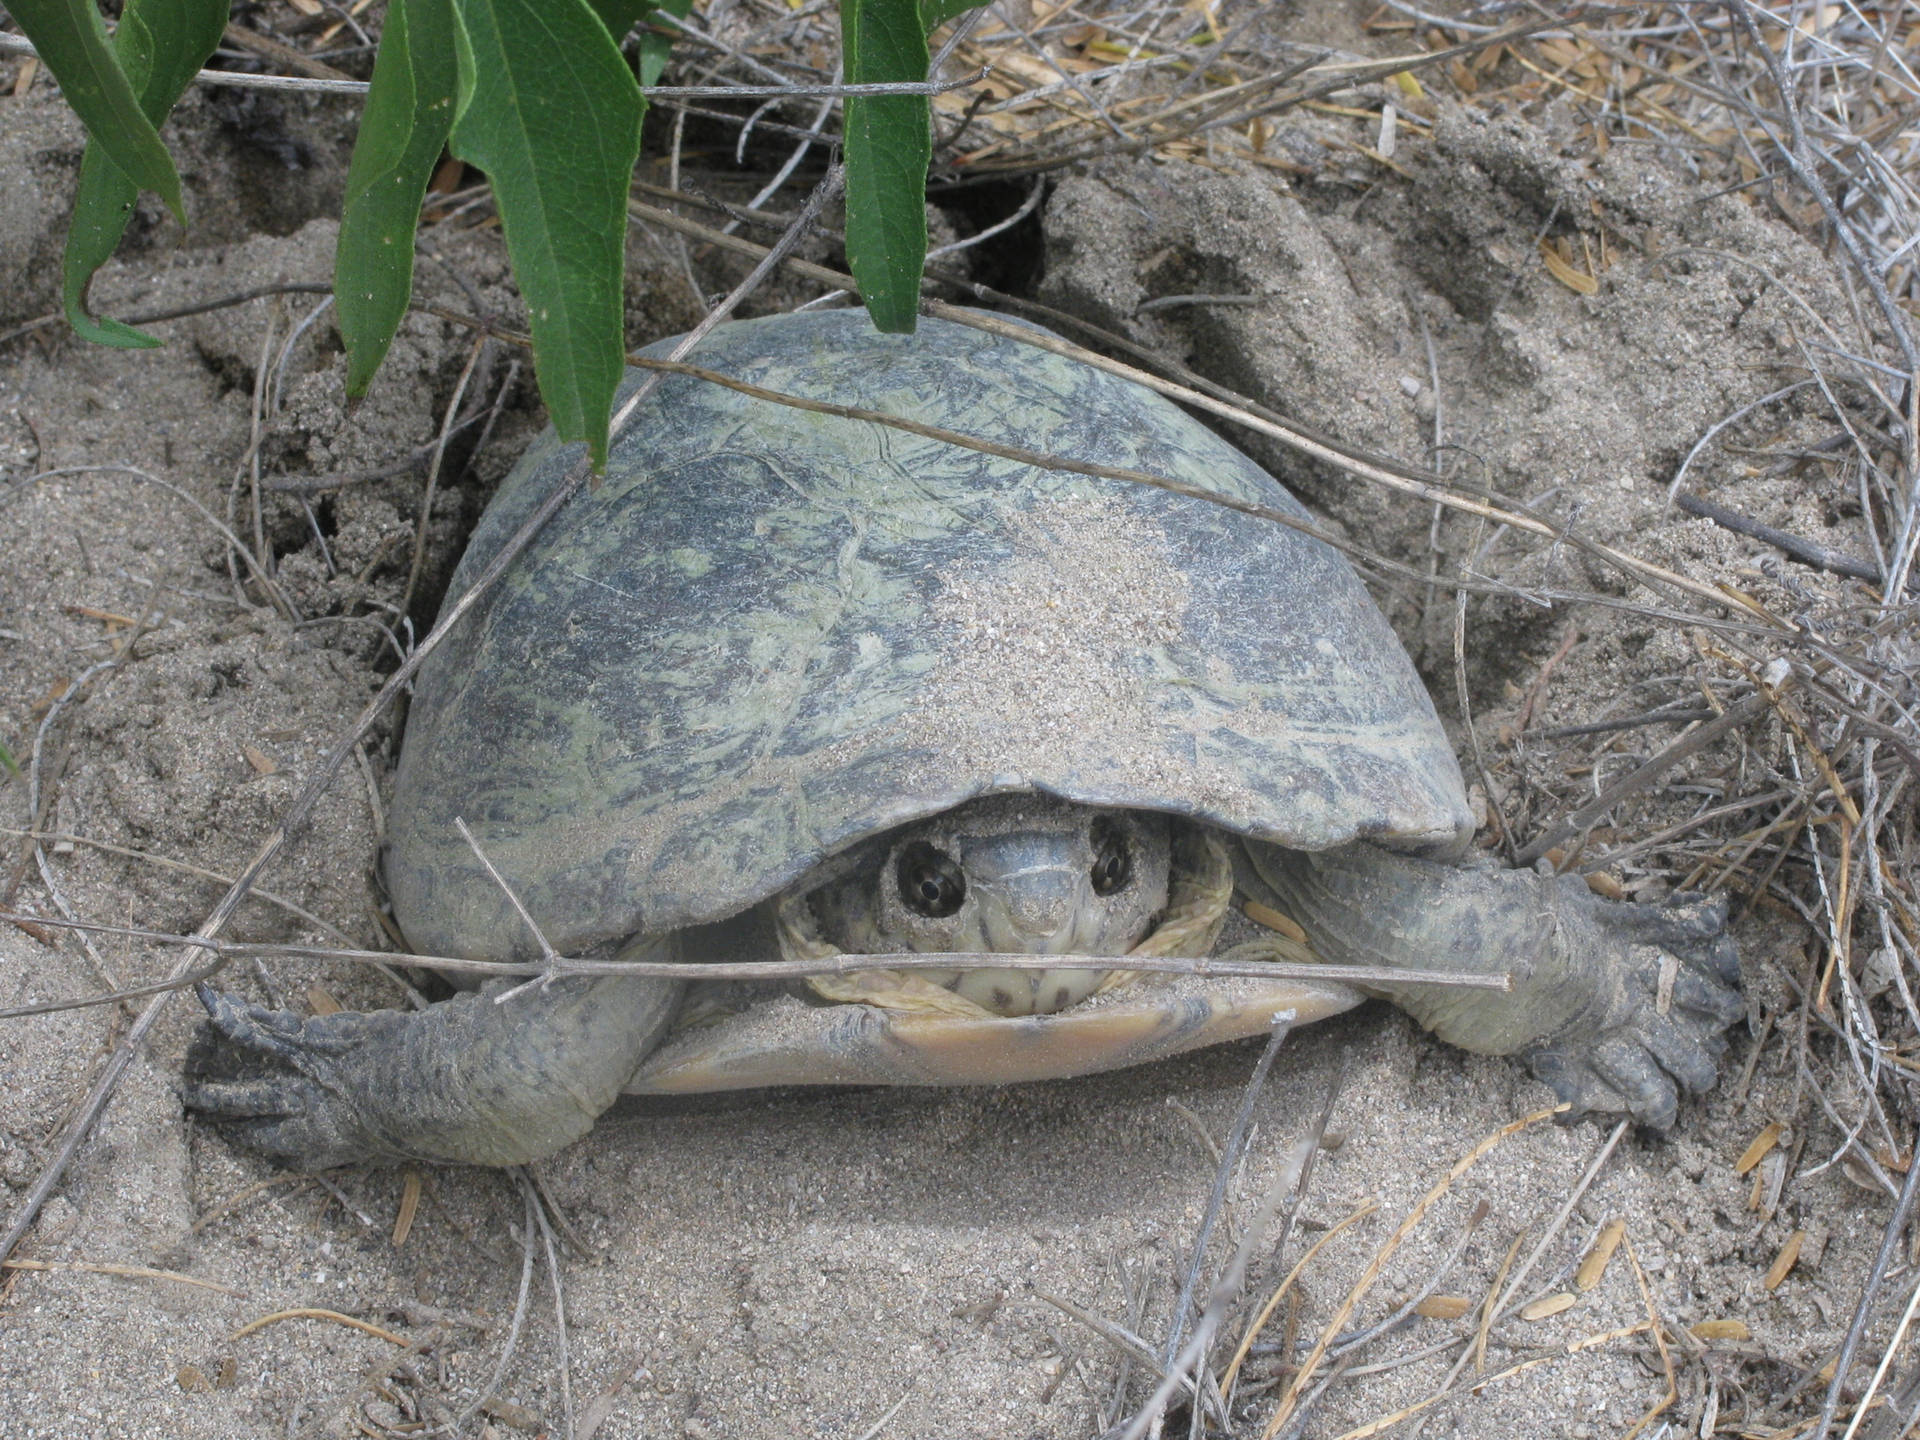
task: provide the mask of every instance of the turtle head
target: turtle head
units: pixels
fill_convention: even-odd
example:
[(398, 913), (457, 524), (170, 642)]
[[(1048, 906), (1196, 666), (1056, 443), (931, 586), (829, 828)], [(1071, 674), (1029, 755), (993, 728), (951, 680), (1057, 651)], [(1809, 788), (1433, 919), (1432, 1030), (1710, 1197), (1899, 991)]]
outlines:
[[(1171, 845), (1168, 820), (1153, 813), (1097, 808), (1039, 794), (987, 796), (895, 831), (866, 848), (853, 868), (813, 892), (812, 905), (824, 939), (847, 951), (882, 953), (893, 951), (1125, 954), (1146, 935), (1167, 903)], [(1083, 998), (1099, 980), (1098, 972), (981, 971), (924, 977), (947, 985), (999, 1014), (1057, 1009)]]

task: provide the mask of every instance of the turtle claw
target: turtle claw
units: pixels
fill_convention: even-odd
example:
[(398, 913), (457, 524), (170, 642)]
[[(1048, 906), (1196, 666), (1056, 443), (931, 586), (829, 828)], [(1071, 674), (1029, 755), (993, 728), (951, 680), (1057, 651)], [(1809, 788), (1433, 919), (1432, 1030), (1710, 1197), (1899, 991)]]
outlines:
[(1627, 1114), (1636, 1124), (1663, 1134), (1672, 1128), (1678, 1116), (1678, 1095), (1671, 1079), (1645, 1049), (1621, 1037), (1610, 1037), (1580, 1054), (1576, 1047), (1557, 1049), (1542, 1047), (1526, 1055), (1533, 1072), (1569, 1108), (1563, 1119), (1570, 1124), (1590, 1114)]
[(1681, 1093), (1701, 1094), (1713, 1087), (1728, 1043), (1722, 1032), (1746, 1013), (1737, 988), (1739, 969), (1736, 948), (1724, 932), (1725, 904), (1715, 900), (1682, 902), (1668, 907), (1626, 906), (1596, 901), (1589, 917), (1598, 929), (1628, 942), (1595, 1004), (1568, 1026), (1523, 1053), (1535, 1075), (1570, 1107), (1569, 1120), (1591, 1112), (1628, 1114), (1637, 1124), (1661, 1134), (1671, 1130), (1677, 1118)]
[(226, 1127), (244, 1145), (292, 1168), (321, 1169), (369, 1158), (384, 1150), (360, 1117), (346, 1087), (335, 1077), (336, 1062), (365, 1042), (373, 1017), (349, 1012), (306, 1019), (290, 1012), (275, 1011), (202, 986), (198, 994), (208, 1013), (208, 1024), (194, 1042), (182, 1097), (187, 1107)]
[(212, 1028), (233, 1045), (300, 1070), (318, 1057), (335, 1057), (351, 1049), (357, 1037), (343, 1031), (362, 1028), (351, 1025), (366, 1018), (353, 1012), (337, 1012), (347, 1020), (346, 1025), (332, 1017), (317, 1017), (312, 1021), (290, 1011), (278, 1011), (202, 985), (198, 992)]
[(303, 1108), (289, 1086), (274, 1080), (188, 1082), (183, 1088), (183, 1097), (189, 1108), (227, 1124), (286, 1118), (299, 1115)]
[(1572, 1123), (1590, 1113), (1617, 1113), (1629, 1110), (1627, 1099), (1597, 1069), (1591, 1057), (1577, 1055), (1569, 1048), (1542, 1046), (1523, 1053), (1535, 1078), (1550, 1089), (1566, 1109), (1560, 1118), (1564, 1123)]
[(1358, 845), (1312, 854), (1246, 841), (1240, 884), (1255, 899), (1267, 893), (1310, 934), (1316, 951), (1329, 960), (1388, 967), (1426, 965), (1507, 976), (1505, 994), (1377, 981), (1368, 988), (1391, 999), (1442, 1040), (1480, 1053), (1521, 1055), (1577, 1116), (1591, 1112), (1626, 1113), (1643, 1126), (1664, 1132), (1677, 1118), (1680, 1095), (1710, 1089), (1727, 1045), (1721, 1032), (1744, 1015), (1737, 950), (1727, 933), (1724, 901), (1690, 896), (1663, 906), (1603, 900), (1578, 876), (1446, 865)]
[(357, 1152), (336, 1153), (322, 1145), (299, 1086), (275, 1080), (243, 1082), (191, 1082), (182, 1090), (187, 1107), (221, 1124), (231, 1137), (251, 1150), (294, 1169), (322, 1169), (364, 1158)]

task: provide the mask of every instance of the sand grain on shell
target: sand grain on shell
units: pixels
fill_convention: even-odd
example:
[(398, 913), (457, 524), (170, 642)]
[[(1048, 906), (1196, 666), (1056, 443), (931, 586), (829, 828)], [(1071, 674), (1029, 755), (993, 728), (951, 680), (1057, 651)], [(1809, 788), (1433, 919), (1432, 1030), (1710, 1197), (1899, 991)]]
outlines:
[(1178, 639), (1188, 601), (1188, 584), (1170, 561), (1165, 534), (1139, 514), (1099, 496), (1045, 502), (1020, 515), (1013, 527), (1015, 551), (1009, 562), (987, 574), (946, 577), (930, 611), (942, 649), (930, 687), (930, 711), (965, 728), (917, 735), (910, 716), (907, 735), (916, 743), (935, 744), (981, 774), (999, 773), (1010, 750), (1058, 774), (1096, 755), (1145, 780), (1160, 757), (1159, 749), (1141, 743), (1165, 723), (1150, 707), (1142, 663), (1154, 650)]

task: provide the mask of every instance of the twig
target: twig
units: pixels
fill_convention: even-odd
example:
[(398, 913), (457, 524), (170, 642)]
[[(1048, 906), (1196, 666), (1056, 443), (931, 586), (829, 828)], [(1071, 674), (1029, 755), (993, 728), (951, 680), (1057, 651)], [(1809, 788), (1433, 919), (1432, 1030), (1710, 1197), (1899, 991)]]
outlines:
[(1199, 1116), (1187, 1105), (1174, 1095), (1168, 1095), (1163, 1099), (1166, 1106), (1184, 1119), (1192, 1129), (1216, 1165), (1220, 1162), (1223, 1154), (1221, 1146), (1214, 1139)]
[(1687, 472), (1698, 455), (1722, 432), (1755, 410), (1789, 396), (1814, 384), (1813, 380), (1802, 380), (1774, 391), (1737, 409), (1708, 428), (1683, 459), (1668, 487), (1668, 499), (1671, 504), (1680, 494)]
[[(1687, 492), (1674, 495), (1674, 503), (1684, 511), (1710, 520), (1729, 531), (1763, 541), (1794, 559), (1817, 569), (1876, 584), (1883, 584), (1884, 576), (1878, 566), (1832, 550), (1785, 531), (1764, 524), (1706, 498)], [(1920, 589), (1909, 579), (1908, 589)]]
[(553, 1292), (564, 1426), (561, 1440), (573, 1440), (575, 1430), (571, 1389), (571, 1372), (563, 1284), (555, 1238), (533, 1179), (524, 1166), (516, 1168), (516, 1178), (528, 1197), (528, 1211), (538, 1223)]
[(184, 489), (135, 466), (120, 464), (94, 464), (54, 468), (36, 472), (31, 478), (33, 482), (72, 475), (98, 474), (124, 476), (166, 491), (184, 503), (217, 531), (230, 548), (239, 555), (256, 581), (284, 616), (291, 616), (291, 611), (260, 559), (232, 530), (195, 497)]
[(1486, 1290), (1471, 1345), (1465, 1348), (1440, 1388), (1444, 1390), (1450, 1388), (1453, 1382), (1470, 1361), (1476, 1374), (1484, 1373), (1486, 1348), (1489, 1335), (1497, 1314), (1498, 1300), (1525, 1235), (1524, 1227), (1514, 1238)]
[[(965, 174), (998, 177), (1055, 170), (1087, 160), (1118, 155), (1141, 155), (1190, 137), (1219, 129), (1243, 126), (1254, 118), (1291, 108), (1347, 90), (1472, 56), (1566, 23), (1556, 17), (1526, 20), (1465, 44), (1382, 61), (1344, 60), (1325, 66), (1326, 79), (1283, 90), (1294, 79), (1320, 68), (1332, 52), (1322, 51), (1296, 63), (1230, 87), (1169, 104), (1128, 127), (1126, 138), (1100, 141), (1051, 155), (1000, 162), (964, 164)], [(1176, 125), (1169, 126), (1176, 116), (1190, 116)]]
[(1112, 1440), (1138, 1440), (1158, 1421), (1173, 1393), (1192, 1371), (1196, 1385), (1204, 1376), (1204, 1359), (1231, 1303), (1241, 1291), (1250, 1257), (1286, 1194), (1297, 1191), (1301, 1177), (1314, 1152), (1315, 1143), (1310, 1137), (1296, 1146), (1278, 1181), (1270, 1190), (1213, 1290), (1190, 1341), (1165, 1371), (1152, 1396)]
[(816, 959), (745, 962), (686, 962), (602, 960), (554, 956), (553, 960), (499, 962), (401, 952), (297, 945), (277, 942), (232, 942), (200, 935), (178, 935), (132, 927), (0, 911), (0, 921), (21, 922), (210, 951), (215, 959), (151, 985), (114, 994), (0, 1010), (0, 1018), (99, 1004), (180, 987), (216, 973), (236, 958), (279, 956), (357, 963), (413, 965), (445, 972), (487, 976), (542, 977), (608, 975), (697, 980), (773, 981), (891, 969), (1003, 969), (1042, 970), (1073, 967), (1215, 979), (1293, 980), (1360, 985), (1421, 984), (1509, 992), (1510, 975), (1432, 970), (1202, 957), (976, 952), (837, 953)]
[[(42, 786), (45, 776), (46, 742), (58, 716), (71, 704), (84, 698), (95, 680), (118, 671), (133, 657), (136, 643), (148, 630), (157, 593), (110, 659), (84, 669), (48, 707), (34, 733), (34, 741), (27, 774), (27, 814), (36, 835), (45, 821), (53, 801), (53, 786)], [(66, 922), (77, 918), (53, 870), (41, 841), (32, 839), (22, 856), (22, 865), (29, 854), (34, 861), (47, 894)], [(82, 946), (99, 977), (113, 990), (121, 985), (111, 966), (82, 933)], [(21, 880), (24, 869), (17, 867), (0, 890), (0, 904), (9, 903)]]
[(875, 1440), (904, 1406), (907, 1400), (911, 1397), (912, 1391), (910, 1386), (894, 1404), (873, 1422), (856, 1440)]
[(457, 1427), (464, 1427), (466, 1421), (483, 1408), (499, 1390), (517, 1347), (527, 1314), (535, 1252), (536, 1229), (536, 1200), (532, 1187), (522, 1185), (523, 1202), (522, 1268), (513, 1312), (507, 1336), (493, 1374), (478, 1396), (463, 1409), (458, 1418)]
[(1431, 1272), (1422, 1286), (1385, 1319), (1359, 1332), (1351, 1332), (1336, 1339), (1328, 1354), (1336, 1359), (1385, 1335), (1402, 1323), (1429, 1297), (1457, 1262), (1480, 1225), (1492, 1211), (1485, 1199), (1475, 1203), (1453, 1246)]
[(1871, 292), (1910, 374), (1920, 374), (1920, 350), (1900, 308), (1893, 301), (1877, 266), (1860, 250), (1859, 239), (1817, 174), (1795, 96), (1795, 87), (1788, 82), (1771, 47), (1766, 42), (1754, 20), (1752, 0), (1733, 0), (1730, 9), (1746, 32), (1755, 53), (1769, 73), (1789, 125), (1790, 144), (1773, 137), (1777, 151), (1821, 209), (1831, 230)]
[[(1151, 1345), (1140, 1335), (1065, 1298), (1036, 1288), (1032, 1294), (1078, 1321), (1105, 1339), (1123, 1354), (1153, 1370), (1164, 1370)], [(1193, 1378), (1182, 1372), (1174, 1376), (1176, 1383), (1190, 1395), (1196, 1393)]]
[(1680, 737), (1621, 780), (1608, 787), (1597, 798), (1568, 815), (1518, 852), (1514, 864), (1525, 868), (1555, 846), (1591, 826), (1623, 800), (1651, 786), (1677, 764), (1759, 717), (1771, 705), (1766, 695), (1757, 692), (1729, 707), (1723, 714)]
[(1276, 1057), (1294, 1023), (1295, 1013), (1286, 1010), (1273, 1018), (1267, 1042), (1244, 1088), (1240, 1105), (1220, 1153), (1213, 1181), (1194, 1242), (1193, 1251), (1171, 1315), (1162, 1354), (1162, 1366), (1171, 1365), (1185, 1335), (1188, 1314), (1217, 1218), (1225, 1199), (1227, 1186), (1242, 1156), (1254, 1108)]
[[(405, 452), (398, 459), (368, 470), (300, 476), (281, 475), (263, 480), (263, 489), (271, 493), (306, 496), (359, 484), (371, 483), (404, 475), (431, 461), (443, 445), (443, 436), (430, 440)], [(456, 422), (444, 435), (449, 439), (483, 420), (491, 420), (499, 408), (497, 400), (493, 407), (478, 406)], [(484, 449), (487, 434), (484, 430), (474, 449)]]
[(1330, 1345), (1400, 1245), (1424, 1219), (1430, 1209), (1452, 1185), (1506, 1138), (1561, 1113), (1566, 1107), (1558, 1106), (1529, 1114), (1500, 1128), (1474, 1146), (1412, 1209), (1404, 1220), (1374, 1255), (1301, 1364), (1262, 1433), (1262, 1440), (1272, 1440), (1297, 1407), (1302, 1391)]
[(301, 72), (309, 78), (339, 82), (351, 81), (351, 77), (298, 49), (271, 37), (230, 22), (226, 26), (221, 40), (227, 45), (248, 52), (266, 61)]
[[(657, 364), (676, 364), (737, 307), (739, 302), (779, 267), (812, 229), (819, 215), (844, 186), (844, 168), (838, 165), (831, 167), (811, 192), (804, 207), (773, 247), (768, 248), (759, 263), (721, 303), (713, 307), (700, 323), (678, 341), (666, 361)], [(614, 414), (610, 429), (617, 435), (659, 382), (659, 373), (647, 376)], [(630, 364), (640, 357), (629, 357)]]
[(488, 337), (483, 333), (474, 338), (452, 394), (445, 406), (440, 432), (431, 450), (425, 486), (418, 502), (419, 512), (410, 563), (399, 606), (402, 613), (409, 610), (424, 564), (437, 484), (448, 444), (456, 428), (456, 419), (469, 384), (488, 344)]
[[(1472, 1388), (1477, 1393), (1488, 1387), (1537, 1368), (1565, 1355), (1576, 1354), (1603, 1344), (1644, 1333), (1649, 1329), (1649, 1322), (1642, 1321), (1633, 1325), (1582, 1337), (1548, 1353), (1519, 1362), (1476, 1383)], [(1402, 1408), (1367, 1424), (1342, 1433), (1336, 1440), (1369, 1440), (1391, 1429), (1402, 1421), (1428, 1409), (1458, 1392), (1439, 1390), (1418, 1402)]]
[(271, 1325), (295, 1319), (319, 1319), (357, 1330), (401, 1347), (411, 1346), (412, 1342), (397, 1333), (353, 1316), (329, 1309), (316, 1307), (297, 1307), (277, 1311), (256, 1318), (228, 1334), (226, 1340), (231, 1343)]
[[(1854, 1440), (1863, 1419), (1871, 1412), (1874, 1397), (1895, 1357), (1901, 1350), (1902, 1343), (1920, 1308), (1920, 1283), (1916, 1283), (1900, 1320), (1889, 1340), (1871, 1381), (1856, 1407), (1852, 1420), (1842, 1440)], [(1897, 1427), (1895, 1433), (1903, 1436), (1911, 1432), (1906, 1427)]]
[(482, 848), (462, 817), (455, 816), (453, 825), (531, 933), (542, 957), (542, 968), (539, 976), (494, 996), (494, 1004), (503, 1004), (530, 988), (545, 989), (561, 972), (562, 960), (509, 883)]
[(1504, 1312), (1508, 1304), (1520, 1290), (1552, 1242), (1556, 1239), (1574, 1210), (1630, 1126), (1630, 1120), (1622, 1119), (1616, 1125), (1596, 1155), (1568, 1193), (1536, 1245), (1504, 1290), (1497, 1305), (1493, 1307), (1496, 1314)]
[[(265, 432), (269, 368), (275, 339), (285, 307), (277, 296), (267, 313), (249, 406), (249, 440), (235, 477), (235, 489), (230, 489), (227, 519), (230, 526), (234, 522), (233, 509), (235, 491), (243, 478), (248, 482), (253, 552), (267, 576), (272, 577), (275, 567), (273, 551), (266, 543), (260, 485), (260, 458)], [(296, 620), (302, 618), (276, 589), (268, 591), (284, 616)], [(230, 550), (225, 557), (237, 593), (239, 589), (238, 577), (233, 568), (233, 556)]]
[[(1281, 1218), (1280, 1229), (1270, 1249), (1276, 1264), (1283, 1256), (1314, 1174), (1336, 1103), (1347, 1082), (1352, 1059), (1351, 1052), (1343, 1050), (1333, 1076), (1329, 1082), (1319, 1114), (1305, 1138), (1311, 1145), (1301, 1166), (1298, 1179)], [(1283, 1293), (1292, 1285), (1321, 1244), (1339, 1230), (1377, 1208), (1369, 1198), (1343, 1222), (1327, 1232), (1312, 1246), (1295, 1266), (1248, 1330), (1230, 1365), (1224, 1388), (1231, 1389), (1234, 1373), (1256, 1334)]]
[(1679, 1395), (1672, 1357), (1664, 1333), (1663, 1322), (1655, 1302), (1650, 1285), (1630, 1236), (1624, 1236), (1623, 1244), (1648, 1316), (1647, 1323), (1651, 1337), (1661, 1360), (1666, 1387), (1664, 1396), (1643, 1415), (1622, 1439), (1635, 1440), (1656, 1418), (1677, 1401)]
[[(781, 82), (773, 85), (675, 86), (641, 87), (641, 93), (651, 99), (835, 97), (871, 95), (939, 95), (980, 83), (990, 71), (984, 69), (956, 81), (878, 82), (848, 85), (829, 85)], [(313, 76), (292, 77), (203, 69), (192, 76), (192, 83), (213, 87), (252, 88), (363, 96), (369, 91), (369, 82)], [(35, 57), (39, 55), (32, 42), (21, 36), (0, 34), (0, 52)], [(254, 36), (256, 43), (267, 38)], [(233, 38), (231, 25), (228, 38)]]
[(1504, 1261), (1488, 1289), (1480, 1319), (1470, 1343), (1464, 1346), (1435, 1392), (1435, 1399), (1448, 1393), (1470, 1362), (1478, 1373), (1484, 1371), (1486, 1345), (1493, 1325), (1511, 1315), (1520, 1306), (1513, 1299), (1553, 1240), (1558, 1236), (1570, 1215), (1629, 1126), (1629, 1121), (1621, 1120), (1571, 1190), (1518, 1273), (1508, 1282), (1507, 1275), (1526, 1232), (1517, 1233)]
[(1681, 724), (1713, 719), (1721, 711), (1699, 708), (1683, 700), (1632, 716), (1573, 725), (1538, 729), (1530, 732), (1535, 739), (1556, 740), (1610, 733), (1657, 724)]
[(1280, 1302), (1291, 1290), (1300, 1275), (1320, 1250), (1348, 1228), (1378, 1211), (1378, 1203), (1369, 1196), (1345, 1217), (1322, 1233), (1288, 1272), (1249, 1324), (1223, 1376), (1222, 1386), (1230, 1391), (1235, 1383), (1239, 1369)]
[(157, 1280), (210, 1290), (245, 1299), (245, 1292), (218, 1282), (163, 1269), (112, 1262), (68, 1261), (29, 1259), (10, 1259), (0, 1263), (0, 1270), (47, 1272), (93, 1273), (131, 1278)]
[[(124, 323), (135, 325), (161, 322), (230, 307), (256, 299), (294, 293), (331, 294), (332, 284), (320, 282), (293, 282), (261, 286), (204, 301), (157, 310), (137, 312), (120, 317)], [(59, 325), (65, 322), (64, 312), (53, 312), (0, 333), (0, 345), (38, 329)]]
[(937, 96), (968, 88), (985, 80), (991, 72), (991, 67), (984, 67), (963, 77), (946, 81), (835, 83), (784, 82), (776, 85), (757, 86), (742, 84), (707, 86), (662, 86), (642, 87), (642, 94), (651, 100), (766, 98), (777, 101), (793, 98), (836, 98), (890, 95)]

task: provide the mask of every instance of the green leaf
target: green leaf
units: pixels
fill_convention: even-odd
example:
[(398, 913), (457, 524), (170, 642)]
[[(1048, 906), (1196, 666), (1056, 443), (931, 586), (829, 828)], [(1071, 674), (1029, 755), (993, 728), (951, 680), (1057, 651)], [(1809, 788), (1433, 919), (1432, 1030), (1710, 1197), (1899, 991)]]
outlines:
[[(654, 0), (587, 0), (607, 28), (616, 45), (622, 44), (643, 17), (650, 19), (655, 13), (663, 11), (683, 20), (691, 12), (692, 0), (668, 0), (663, 4), (656, 4)], [(669, 57), (674, 36), (647, 28), (642, 31), (639, 40), (639, 83), (644, 87), (655, 85)]]
[(125, 48), (110, 41), (94, 0), (10, 0), (8, 9), (61, 86), (63, 94), (90, 133), (90, 143), (106, 151), (125, 175), (161, 196), (177, 219), (184, 224), (185, 218), (178, 177), (157, 132), (156, 123), (166, 112), (154, 116), (144, 110), (135, 84), (122, 64), (128, 59)]
[(982, 0), (920, 0), (919, 7), (924, 31), (930, 36), (939, 26), (971, 9), (978, 8)]
[(528, 308), (538, 380), (553, 423), (563, 439), (587, 441), (597, 469), (604, 466), (611, 401), (624, 368), (622, 282), (628, 189), (639, 148), (643, 96), (603, 23), (584, 0), (454, 0), (459, 66), (457, 107), (451, 138), (453, 153), (489, 173), (515, 275)]
[(127, 349), (157, 348), (161, 342), (145, 332), (108, 317), (93, 317), (87, 310), (87, 291), (94, 273), (112, 255), (131, 216), (138, 188), (108, 159), (105, 151), (89, 142), (82, 161), (73, 214), (63, 258), (63, 306), (68, 323), (77, 334), (90, 342)]
[[(649, 87), (657, 83), (670, 55), (675, 36), (649, 27), (641, 32), (639, 57), (640, 82), (643, 87)], [(667, 0), (667, 3), (656, 6), (648, 14), (664, 12), (678, 19), (685, 19), (691, 12), (692, 0)]]
[(638, 22), (642, 14), (653, 8), (650, 0), (588, 0), (591, 9), (598, 15), (616, 46), (622, 43)]
[(390, 7), (348, 173), (336, 253), (335, 296), (338, 321), (349, 359), (346, 389), (351, 397), (364, 394), (407, 310), (411, 295), (415, 232), (424, 195), (452, 125), (456, 79), (452, 0), (395, 0)]
[[(227, 22), (226, 0), (129, 0), (111, 44), (112, 56), (137, 100), (139, 120), (158, 146), (157, 127), (215, 48)], [(122, 236), (141, 187), (157, 189), (148, 179), (131, 177), (116, 146), (112, 145), (74, 101), (91, 134), (83, 159), (63, 264), (63, 300), (68, 322), (85, 339), (122, 348), (151, 348), (159, 343), (146, 334), (115, 320), (91, 317), (86, 310), (86, 290), (95, 271), (110, 257)], [(175, 216), (183, 218), (176, 178), (170, 196), (161, 190)], [(169, 178), (173, 167), (161, 150)]]
[[(850, 267), (874, 324), (885, 333), (912, 333), (916, 324), (920, 281), (926, 251), (925, 180), (931, 157), (931, 106), (926, 95), (848, 96), (844, 103), (844, 145), (846, 169), (846, 248)], [(930, 57), (916, 0), (843, 0), (843, 68), (848, 84), (924, 81)]]

